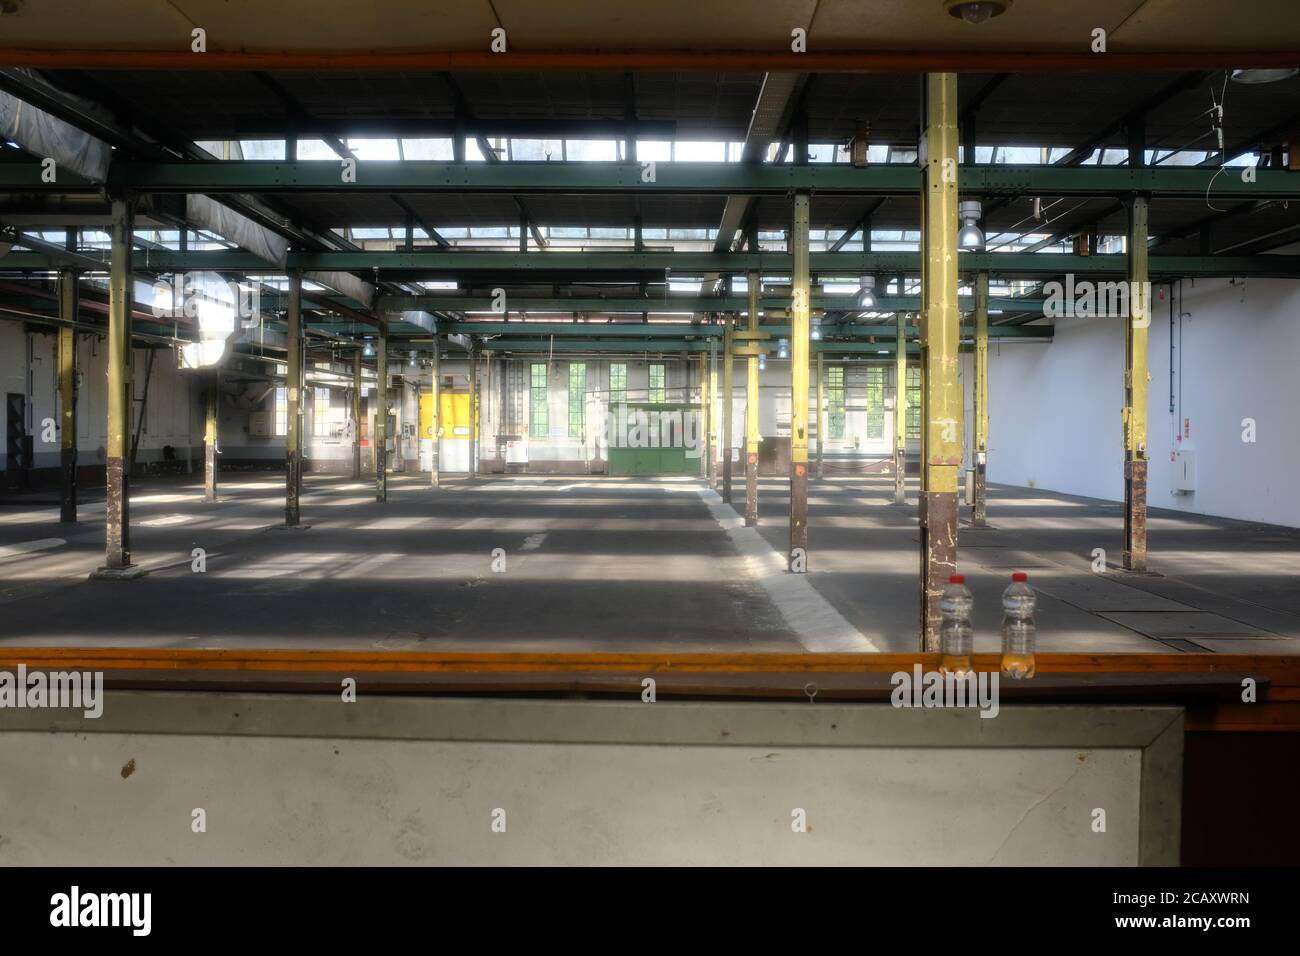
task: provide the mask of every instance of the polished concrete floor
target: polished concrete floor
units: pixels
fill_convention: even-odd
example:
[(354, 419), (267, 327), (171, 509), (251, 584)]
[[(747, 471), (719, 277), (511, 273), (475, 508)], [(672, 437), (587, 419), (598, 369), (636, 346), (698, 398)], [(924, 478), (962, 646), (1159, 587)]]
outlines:
[[(194, 480), (138, 482), (132, 491), (133, 559), (151, 572), (132, 582), (86, 580), (102, 561), (103, 503), (85, 503), (77, 525), (60, 525), (53, 495), (33, 495), (0, 499), (0, 641), (16, 644), (485, 650), (704, 651), (793, 651), (844, 648), (910, 650), (916, 647), (918, 546), (913, 486), (906, 506), (894, 506), (889, 476), (842, 477), (812, 483), (809, 573), (793, 595), (776, 574), (788, 539), (786, 483), (763, 479), (759, 532), (736, 531), (734, 517), (698, 480), (565, 477), (450, 478), (435, 491), (424, 476), (392, 476), (388, 503), (376, 504), (371, 483), (318, 475), (307, 479), (301, 529), (283, 531), (283, 478), (269, 475), (223, 476), (221, 501), (206, 505)], [(976, 597), (977, 650), (998, 647), (999, 595), (1012, 570), (1026, 570), (1039, 596), (1039, 644), (1044, 651), (1197, 651), (1300, 654), (1300, 530), (1152, 512), (1150, 536), (1152, 576), (1118, 572), (1123, 519), (1118, 505), (1022, 489), (992, 488), (989, 529), (960, 531), (959, 562)], [(827, 644), (818, 636), (848, 628), (858, 643)], [(1091, 570), (1099, 547), (1111, 567), (1100, 574)], [(203, 549), (205, 569), (196, 571), (195, 548)]]

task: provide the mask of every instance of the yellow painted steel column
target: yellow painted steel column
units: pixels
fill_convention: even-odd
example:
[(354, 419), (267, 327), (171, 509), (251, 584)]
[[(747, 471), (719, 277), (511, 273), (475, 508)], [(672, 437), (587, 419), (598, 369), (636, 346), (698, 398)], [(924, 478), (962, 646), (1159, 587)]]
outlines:
[(133, 387), (131, 332), (133, 284), (131, 258), (134, 209), (132, 199), (117, 197), (112, 202), (109, 302), (106, 477), (106, 569), (111, 574), (131, 567), (129, 504), (129, 438), (131, 431)]
[(921, 650), (934, 653), (940, 649), (940, 594), (956, 568), (958, 521), (958, 475), (962, 458), (961, 428), (963, 415), (963, 399), (958, 364), (960, 325), (958, 302), (957, 76), (949, 72), (926, 75), (926, 121), (923, 142), (922, 304), (921, 351), (923, 382), (922, 433), (922, 487), (920, 505), (921, 571)]
[(440, 486), (440, 444), (442, 427), (440, 420), (440, 390), (441, 386), (440, 375), (440, 360), (441, 346), (436, 329), (433, 336), (433, 358), (431, 376), (431, 390), (432, 420), (429, 426), (429, 436), (431, 440), (431, 486), (436, 487)]
[(1125, 449), (1125, 530), (1123, 564), (1126, 570), (1145, 571), (1147, 566), (1147, 485), (1148, 469), (1147, 446), (1148, 394), (1148, 333), (1151, 320), (1151, 309), (1148, 273), (1148, 197), (1136, 196), (1129, 204), (1128, 263), (1128, 286), (1129, 316), (1126, 325), (1126, 358), (1123, 418)]
[(388, 380), (387, 360), (388, 356), (388, 328), (386, 323), (381, 323), (377, 340), (377, 373), (375, 427), (375, 486), (377, 502), (387, 502), (387, 470)]
[(895, 481), (894, 502), (901, 505), (905, 503), (905, 470), (907, 383), (906, 314), (899, 312), (896, 317), (897, 322), (895, 368), (894, 447), (894, 475)]
[(816, 393), (816, 473), (819, 480), (824, 478), (824, 439), (826, 423), (824, 377), (825, 379), (823, 353), (818, 350), (816, 365), (817, 370)]
[(975, 338), (973, 399), (974, 439), (972, 459), (974, 474), (974, 497), (971, 520), (972, 526), (983, 527), (987, 525), (986, 502), (986, 480), (988, 421), (988, 315), (989, 273), (984, 271), (977, 273), (975, 285)]
[(792, 390), (791, 416), (790, 526), (789, 570), (796, 573), (807, 571), (808, 521), (807, 484), (808, 480), (809, 368), (810, 363), (809, 236), (810, 193), (801, 191), (794, 194), (791, 238), (793, 257), (790, 349)]
[[(756, 526), (758, 522), (758, 461), (760, 437), (759, 430), (759, 401), (760, 397), (759, 360), (757, 355), (747, 355), (746, 401), (746, 442), (746, 495), (745, 526)], [(760, 276), (756, 271), (747, 274), (749, 332), (757, 334), (759, 327), (759, 316), (758, 312)], [(747, 342), (752, 346), (758, 340), (752, 339)]]
[(290, 270), (288, 279), (287, 342), (287, 366), (286, 385), (287, 407), (286, 468), (286, 498), (285, 527), (299, 526), (303, 457), (303, 408), (304, 400), (303, 335), (301, 308), (302, 275), (300, 270)]
[(216, 502), (218, 485), (217, 474), (217, 464), (219, 417), (219, 393), (220, 371), (215, 367), (211, 372), (207, 395), (204, 440), (204, 464), (205, 490), (204, 501), (209, 502)]
[[(717, 419), (718, 390), (717, 349), (716, 340), (710, 338), (709, 347), (708, 380), (707, 387), (708, 400), (706, 414), (707, 419), (706, 426), (707, 445), (709, 458), (708, 467), (708, 481), (711, 488), (716, 488), (718, 476), (717, 472), (719, 431)], [(723, 315), (723, 321), (727, 322), (727, 317)]]
[(734, 395), (733, 391), (734, 351), (734, 315), (726, 314), (724, 320), (722, 387), (722, 434), (720, 444), (722, 459), (722, 496), (725, 503), (732, 504), (733, 461), (732, 456), (734, 425)]
[(351, 415), (353, 431), (352, 455), (353, 461), (352, 466), (353, 480), (359, 480), (361, 476), (361, 409), (362, 375), (361, 348), (359, 347), (353, 352), (353, 377), (351, 401)]
[(61, 410), (60, 446), (61, 450), (61, 497), (60, 520), (64, 522), (77, 522), (77, 392), (76, 385), (77, 367), (75, 322), (78, 316), (78, 278), (75, 272), (67, 270), (60, 273), (59, 286), (60, 316), (64, 324), (59, 329), (58, 340), (59, 391)]

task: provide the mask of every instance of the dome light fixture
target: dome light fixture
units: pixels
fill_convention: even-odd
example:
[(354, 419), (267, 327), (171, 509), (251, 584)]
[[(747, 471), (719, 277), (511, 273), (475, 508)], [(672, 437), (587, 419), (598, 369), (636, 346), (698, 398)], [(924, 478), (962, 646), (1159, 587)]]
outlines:
[(1231, 78), (1234, 82), (1254, 85), (1272, 83), (1288, 79), (1300, 72), (1300, 68), (1292, 67), (1293, 68), (1234, 69), (1231, 73)]
[(979, 24), (1001, 15), (1007, 11), (1011, 5), (1012, 0), (944, 0), (944, 7), (950, 15), (971, 24)]
[(820, 326), (822, 321), (817, 317), (812, 317), (811, 334), (811, 339), (814, 341), (820, 341), (822, 336)]
[(759, 357), (758, 367), (760, 371), (766, 371), (766, 355), (762, 353)]
[(788, 358), (789, 352), (789, 344), (787, 339), (782, 338), (778, 340), (778, 358), (784, 359)]
[(959, 203), (959, 217), (963, 224), (958, 234), (957, 242), (959, 251), (982, 251), (985, 243), (985, 235), (978, 225), (978, 221), (982, 215), (982, 204), (976, 200), (966, 200)]
[(860, 285), (857, 299), (857, 303), (860, 308), (864, 310), (872, 309), (876, 305), (875, 288), (875, 277), (871, 275), (865, 275), (860, 278)]

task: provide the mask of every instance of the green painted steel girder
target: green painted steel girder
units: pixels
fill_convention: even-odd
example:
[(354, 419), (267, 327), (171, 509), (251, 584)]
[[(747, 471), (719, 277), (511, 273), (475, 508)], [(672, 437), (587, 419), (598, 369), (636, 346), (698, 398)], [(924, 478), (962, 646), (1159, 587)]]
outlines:
[[(679, 356), (683, 353), (707, 353), (710, 344), (704, 339), (675, 342), (648, 339), (639, 343), (627, 341), (593, 341), (537, 339), (511, 339), (479, 344), (479, 348), (498, 354), (506, 353), (565, 354), (614, 354), (632, 356), (648, 355), (670, 357)], [(838, 342), (810, 342), (812, 353), (822, 352), (828, 355), (891, 355), (895, 353), (896, 343), (892, 340), (874, 343), (858, 341)], [(433, 346), (430, 338), (412, 338), (404, 342), (412, 346)], [(907, 346), (908, 354), (919, 354), (919, 344), (910, 341)], [(458, 345), (443, 340), (444, 348), (459, 349)], [(970, 351), (972, 346), (963, 346), (962, 351)]]
[[(419, 192), (496, 193), (783, 195), (796, 191), (885, 196), (918, 195), (921, 187), (920, 170), (913, 165), (881, 164), (857, 168), (847, 164), (805, 164), (550, 162), (447, 163), (420, 161), (355, 161), (355, 170), (343, 160), (114, 162), (108, 173), (108, 190), (148, 193)], [(990, 196), (1029, 194), (1060, 196), (1118, 196), (1136, 193), (1173, 198), (1213, 198), (1266, 199), (1300, 198), (1300, 178), (1285, 170), (1253, 169), (1249, 180), (1233, 166), (1212, 181), (1213, 168), (1026, 165), (965, 165), (959, 168), (958, 179), (963, 194)], [(43, 183), (40, 163), (13, 162), (0, 164), (0, 189), (46, 192), (96, 191), (101, 187), (62, 170), (56, 183)]]
[[(637, 273), (680, 277), (711, 273), (734, 274), (756, 271), (765, 276), (790, 273), (793, 259), (785, 253), (641, 252), (471, 252), (430, 250), (426, 251), (291, 251), (286, 268), (310, 271), (353, 271), (372, 276), (376, 268), (388, 278), (453, 277), (471, 274), (552, 274), (579, 277)], [(1043, 277), (1064, 274), (1125, 276), (1128, 258), (1123, 255), (1083, 256), (1053, 253), (960, 253), (959, 270), (970, 273), (986, 271), (995, 276)], [(1300, 255), (1271, 254), (1254, 256), (1149, 256), (1149, 273), (1153, 279), (1201, 276), (1238, 277), (1300, 277)], [(136, 256), (137, 270), (158, 273), (207, 270), (255, 274), (281, 274), (285, 272), (240, 249), (189, 252), (154, 251)], [(842, 276), (919, 274), (920, 253), (878, 253), (840, 252), (811, 254), (811, 270), (822, 277)], [(44, 253), (12, 252), (0, 259), (0, 270), (57, 270), (58, 262)], [(106, 253), (97, 257), (107, 270)]]
[[(743, 296), (718, 297), (672, 296), (656, 298), (588, 298), (507, 296), (505, 313), (494, 311), (492, 298), (487, 296), (424, 295), (418, 296), (382, 296), (375, 305), (378, 310), (390, 314), (403, 311), (456, 312), (507, 315), (557, 313), (639, 314), (643, 313), (692, 315), (703, 313), (745, 313), (748, 300)], [(811, 295), (811, 308), (830, 312), (863, 312), (854, 295)], [(996, 297), (990, 301), (993, 310), (1042, 312), (1043, 298), (1017, 297)], [(870, 312), (918, 311), (921, 303), (918, 296), (880, 296)], [(789, 295), (782, 298), (764, 296), (760, 304), (765, 309), (789, 309), (791, 301)], [(964, 308), (974, 309), (974, 296), (959, 296)]]
[[(470, 334), (484, 336), (551, 336), (601, 338), (642, 338), (659, 339), (676, 338), (684, 341), (697, 338), (721, 340), (723, 331), (720, 325), (690, 325), (683, 323), (638, 323), (508, 322), (467, 321), (439, 323), (439, 332), (454, 334)], [(892, 341), (897, 327), (893, 324), (824, 323), (822, 327), (823, 334), (858, 339), (873, 337), (887, 337)], [(1053, 328), (1048, 325), (1022, 325), (1018, 326), (994, 326), (989, 329), (990, 338), (1052, 338)], [(769, 338), (790, 336), (790, 325), (766, 325), (760, 326)], [(908, 326), (908, 334), (916, 335), (916, 327)]]

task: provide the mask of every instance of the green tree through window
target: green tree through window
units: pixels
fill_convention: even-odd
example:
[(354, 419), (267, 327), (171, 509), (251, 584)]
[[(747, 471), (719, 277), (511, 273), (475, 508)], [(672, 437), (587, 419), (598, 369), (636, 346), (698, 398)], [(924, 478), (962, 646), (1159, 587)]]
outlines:
[(585, 363), (570, 363), (568, 382), (568, 434), (570, 438), (581, 439), (585, 437), (586, 368)]
[(530, 436), (535, 437), (547, 437), (549, 430), (547, 399), (548, 395), (547, 382), (547, 364), (540, 363), (531, 365), (530, 372)]
[(919, 367), (908, 367), (906, 375), (906, 429), (905, 436), (909, 439), (919, 439), (921, 435), (921, 414), (920, 410), (921, 400), (921, 371)]
[(609, 404), (614, 407), (626, 403), (627, 377), (627, 365), (622, 363), (614, 363), (609, 366)]
[(867, 386), (866, 390), (867, 408), (866, 437), (870, 439), (882, 439), (884, 434), (884, 397), (885, 369), (881, 366), (872, 366), (867, 368)]
[(828, 408), (827, 413), (829, 438), (833, 440), (843, 440), (845, 435), (845, 396), (844, 369), (840, 367), (833, 367), (826, 370), (827, 378), (827, 392)]
[(665, 368), (664, 364), (651, 364), (649, 368), (649, 401), (653, 403), (662, 403), (666, 401)]

